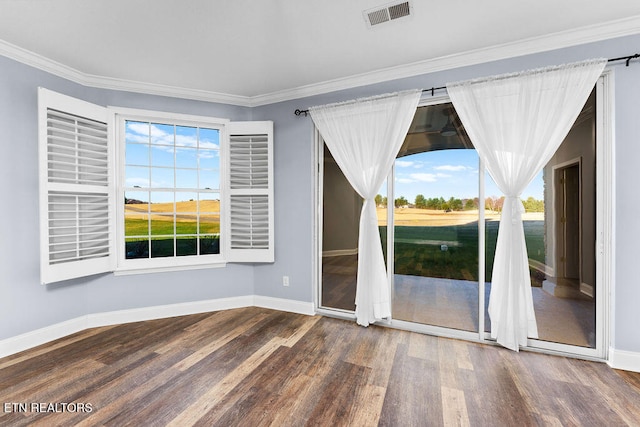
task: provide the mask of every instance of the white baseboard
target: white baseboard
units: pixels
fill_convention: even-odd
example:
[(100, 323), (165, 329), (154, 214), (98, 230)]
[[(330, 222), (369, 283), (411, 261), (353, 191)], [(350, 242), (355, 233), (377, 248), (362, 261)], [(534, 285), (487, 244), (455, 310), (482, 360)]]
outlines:
[(640, 352), (634, 352), (618, 350), (611, 348), (609, 350), (609, 358), (608, 363), (612, 368), (617, 369), (630, 371), (635, 372), (640, 372)]
[(179, 316), (253, 306), (308, 315), (315, 315), (315, 308), (313, 302), (305, 302), (253, 295), (237, 297), (190, 302), (98, 313), (94, 313), (72, 319), (12, 337), (0, 341), (0, 358), (14, 354), (90, 328)]
[(72, 319), (12, 337), (0, 341), (0, 358), (14, 354), (66, 336), (70, 335), (88, 328), (87, 316), (83, 316)]
[(135, 322), (201, 313), (253, 306), (253, 295), (220, 299), (189, 302), (139, 308), (135, 309), (123, 310), (91, 314), (88, 315), (88, 328)]
[(313, 302), (305, 302), (275, 298), (263, 296), (254, 295), (253, 305), (257, 307), (267, 308), (282, 311), (308, 315), (315, 315), (315, 308)]

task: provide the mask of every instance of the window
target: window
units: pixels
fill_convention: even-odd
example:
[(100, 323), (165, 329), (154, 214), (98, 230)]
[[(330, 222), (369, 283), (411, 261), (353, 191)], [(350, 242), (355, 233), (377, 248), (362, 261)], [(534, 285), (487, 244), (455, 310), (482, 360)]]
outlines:
[(226, 262), (273, 262), (273, 219), (272, 122), (232, 122), (222, 119), (124, 109), (107, 109), (40, 88), (39, 97), (40, 141), (41, 281), (47, 283), (111, 271), (149, 271), (222, 265)]
[(221, 176), (223, 151), (221, 144), (225, 137), (229, 121), (225, 120), (132, 110), (116, 110), (117, 139), (116, 144), (120, 150), (119, 163), (120, 186), (118, 195), (119, 211), (118, 245), (121, 249), (117, 264), (123, 269), (151, 268), (219, 263), (225, 262), (220, 244), (224, 232), (221, 228), (222, 189)]
[(125, 120), (124, 125), (125, 158), (124, 165), (124, 230), (125, 242), (124, 259), (192, 256), (220, 254), (220, 129), (216, 128)]

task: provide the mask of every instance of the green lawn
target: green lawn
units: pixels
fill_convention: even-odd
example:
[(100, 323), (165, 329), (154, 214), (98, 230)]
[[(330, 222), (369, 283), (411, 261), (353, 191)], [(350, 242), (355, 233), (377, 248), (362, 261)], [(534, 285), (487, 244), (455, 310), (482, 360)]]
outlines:
[[(125, 236), (145, 236), (149, 234), (149, 223), (146, 219), (132, 218), (125, 218)], [(152, 219), (150, 224), (151, 228), (151, 235), (170, 235), (174, 234), (174, 224), (173, 220), (168, 221)], [(176, 228), (176, 234), (198, 234), (198, 226), (195, 221), (185, 222), (175, 222)], [(221, 231), (219, 222), (213, 222), (205, 221), (200, 223), (200, 234), (217, 234)]]
[[(401, 274), (478, 281), (478, 227), (476, 223), (462, 225), (433, 227), (425, 226), (395, 226), (395, 274)], [(544, 221), (524, 221), (524, 228), (529, 258), (544, 264), (545, 260), (544, 245)], [(491, 275), (499, 222), (495, 221), (488, 221), (485, 228), (486, 254), (486, 280), (491, 282)], [(537, 271), (532, 271), (532, 282), (539, 287), (542, 279)], [(380, 227), (382, 242), (386, 246), (386, 227)], [(441, 246), (446, 245), (446, 250)]]
[[(148, 220), (137, 218), (125, 218), (125, 231), (126, 239), (125, 246), (127, 259), (198, 255), (198, 245), (200, 245), (200, 254), (219, 254), (219, 238), (220, 226), (218, 222), (206, 221), (200, 222), (200, 229), (198, 234), (198, 224), (194, 221), (179, 221), (175, 223), (175, 232), (176, 236), (175, 243), (173, 237), (166, 237), (174, 235), (174, 226), (173, 217), (170, 221), (164, 220), (152, 219), (149, 224)], [(149, 225), (152, 229), (149, 234)]]

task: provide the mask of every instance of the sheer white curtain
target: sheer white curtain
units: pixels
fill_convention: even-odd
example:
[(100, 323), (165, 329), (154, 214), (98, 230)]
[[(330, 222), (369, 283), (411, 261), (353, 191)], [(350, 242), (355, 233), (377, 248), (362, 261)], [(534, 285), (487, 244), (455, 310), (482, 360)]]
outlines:
[(465, 128), (492, 178), (505, 196), (499, 229), (492, 276), (489, 306), (492, 338), (505, 347), (516, 351), (527, 344), (527, 337), (537, 338), (537, 332), (522, 219), (523, 207), (520, 197), (521, 193), (551, 158), (568, 133), (606, 64), (606, 59), (595, 59), (582, 62), (506, 75), (447, 84), (448, 93)]
[(379, 232), (375, 202), (374, 198), (389, 172), (406, 135), (416, 110), (421, 93), (419, 90), (414, 90), (354, 101), (310, 108), (311, 117), (341, 170), (356, 192), (364, 199), (359, 226), (358, 259), (356, 301), (356, 316), (358, 324), (365, 326), (391, 315), (390, 290), (387, 278)]

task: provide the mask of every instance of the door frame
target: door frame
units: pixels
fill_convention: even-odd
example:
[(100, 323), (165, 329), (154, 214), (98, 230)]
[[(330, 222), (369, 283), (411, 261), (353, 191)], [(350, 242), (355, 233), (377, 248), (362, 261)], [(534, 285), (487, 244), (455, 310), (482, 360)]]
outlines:
[[(553, 240), (549, 246), (553, 248), (554, 252), (552, 257), (553, 263), (551, 267), (551, 275), (555, 277), (560, 277), (560, 250), (561, 244), (566, 244), (566, 231), (557, 230), (558, 218), (559, 212), (564, 212), (564, 206), (556, 206), (556, 203), (560, 200), (558, 192), (562, 190), (563, 199), (561, 203), (566, 203), (566, 192), (565, 188), (559, 189), (557, 179), (559, 173), (571, 167), (578, 166), (579, 176), (579, 203), (582, 207), (582, 157), (578, 157), (553, 166), (552, 169), (552, 178), (551, 195), (552, 207), (551, 212), (553, 212), (554, 220), (551, 224), (552, 229), (551, 234)], [(579, 257), (579, 279), (582, 280), (582, 256)], [(579, 233), (579, 243), (580, 253), (582, 250), (582, 233)], [(579, 220), (579, 230), (582, 230), (583, 223), (581, 214)]]

